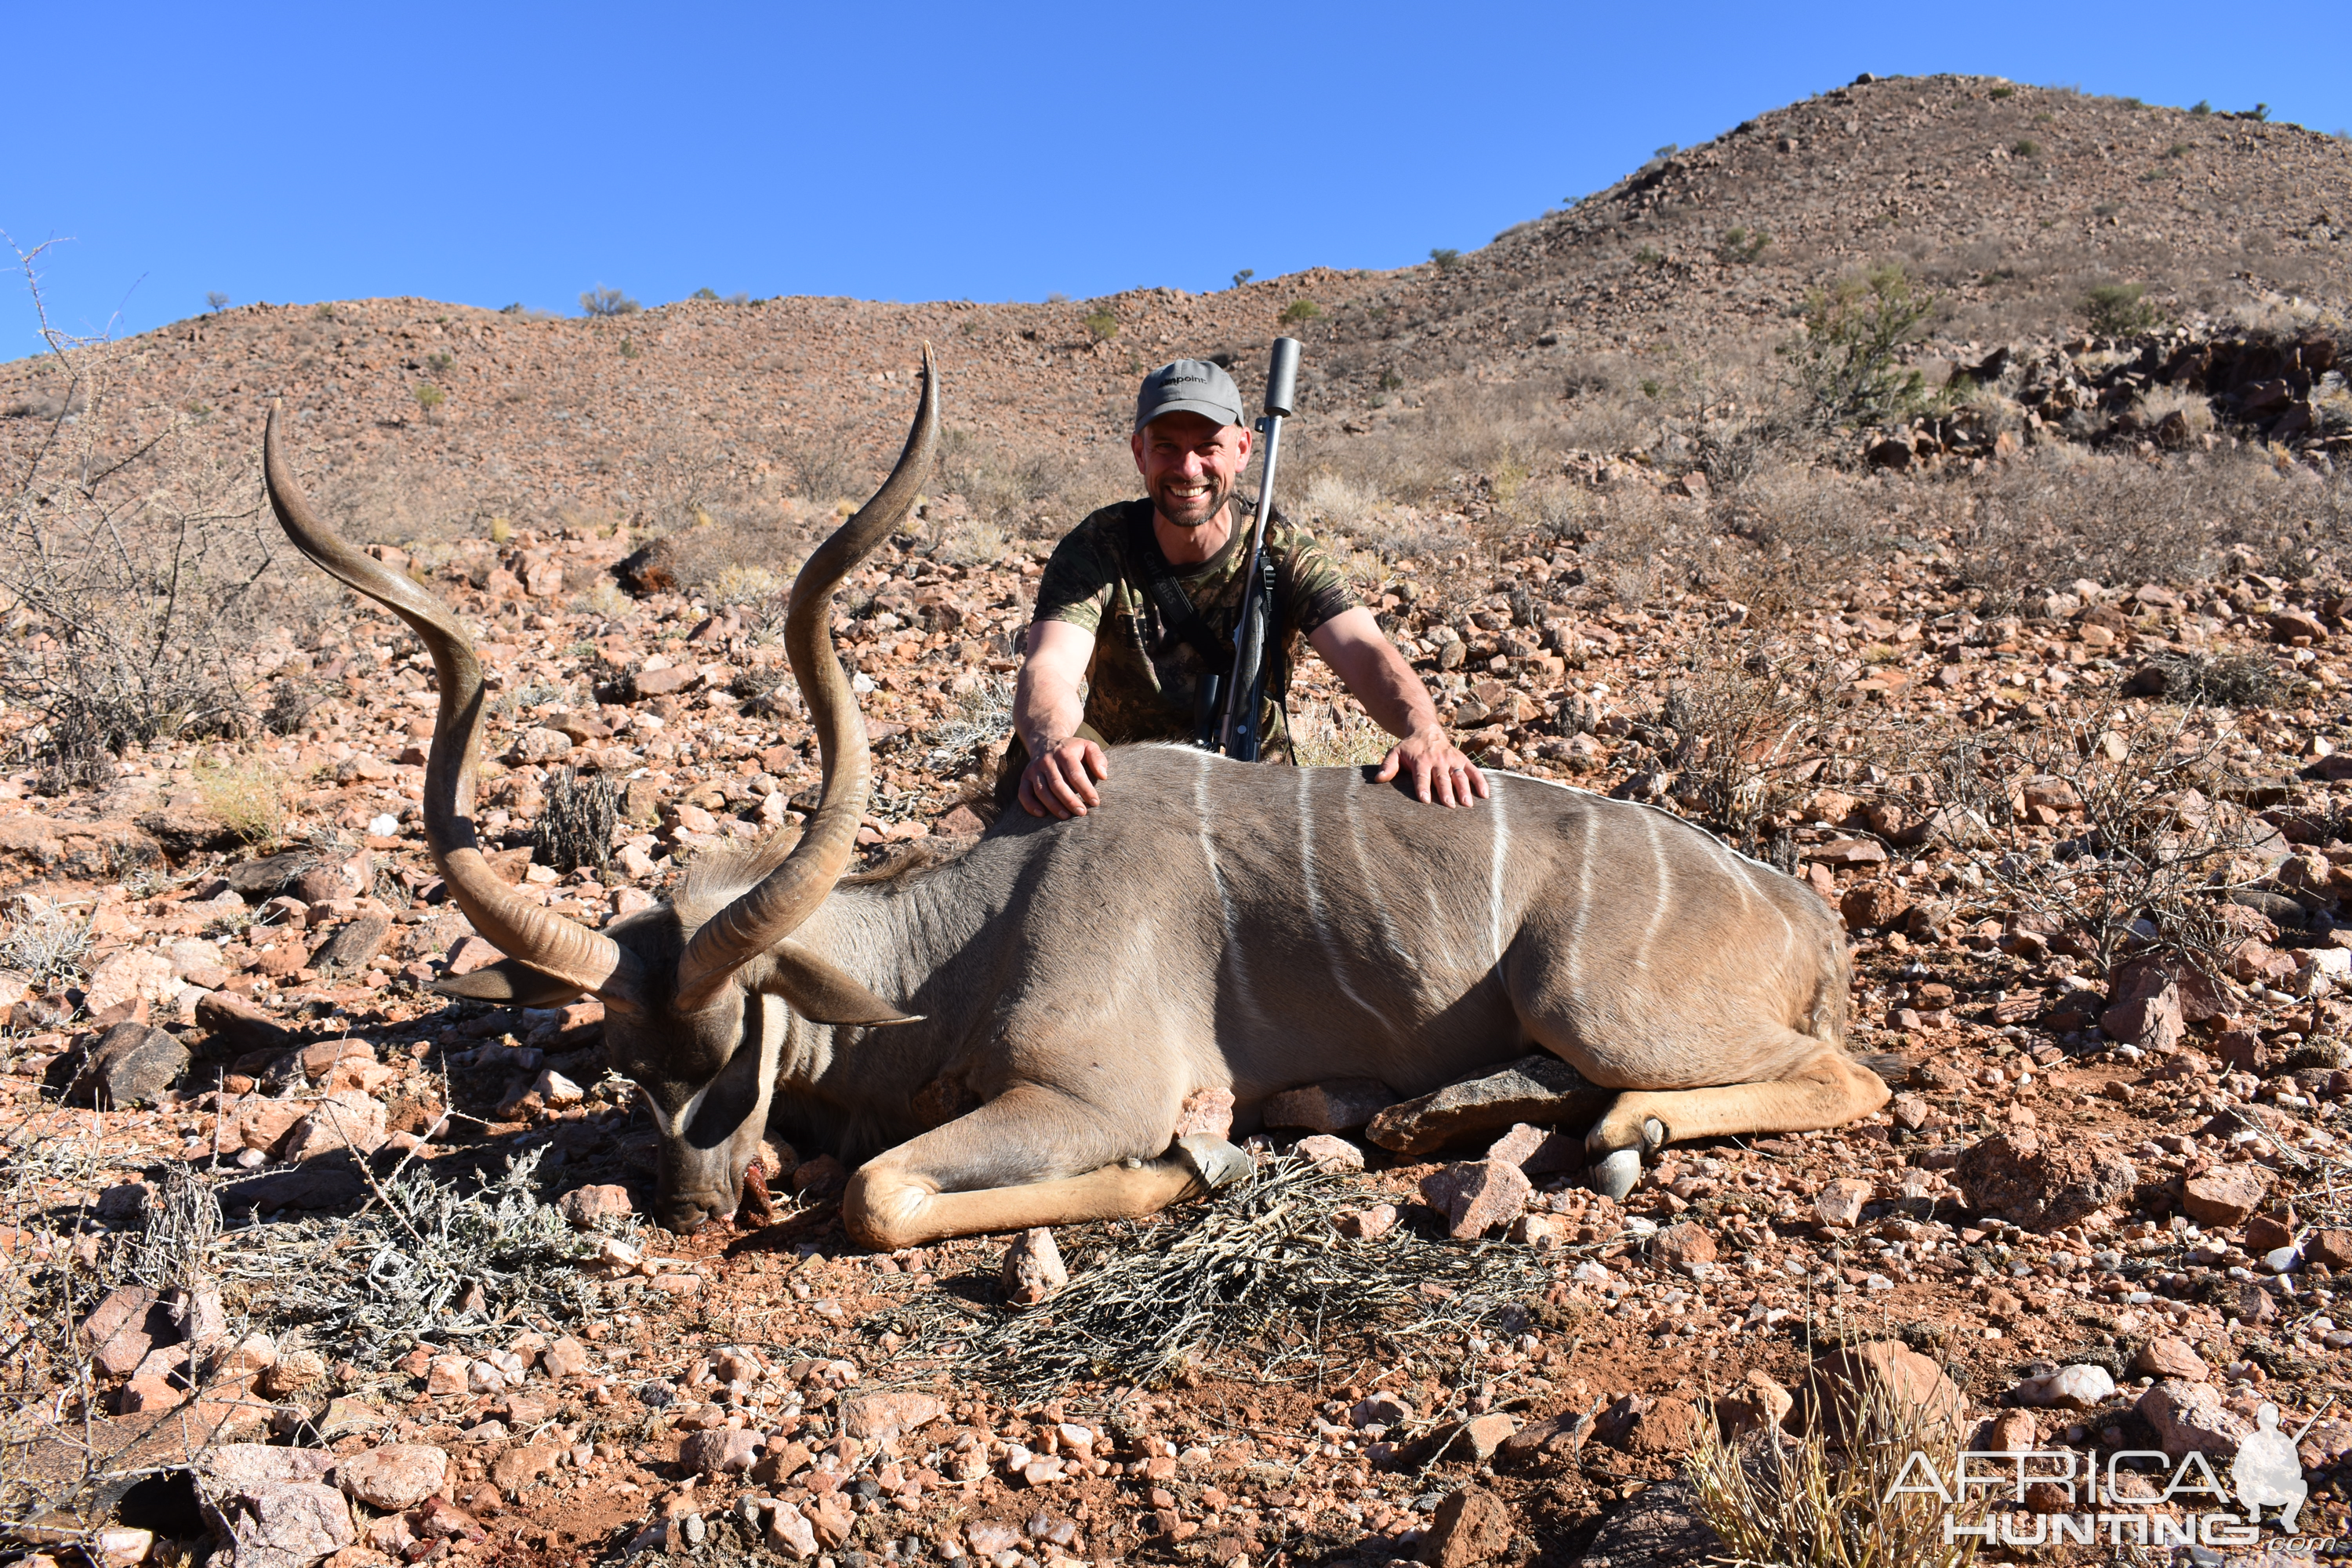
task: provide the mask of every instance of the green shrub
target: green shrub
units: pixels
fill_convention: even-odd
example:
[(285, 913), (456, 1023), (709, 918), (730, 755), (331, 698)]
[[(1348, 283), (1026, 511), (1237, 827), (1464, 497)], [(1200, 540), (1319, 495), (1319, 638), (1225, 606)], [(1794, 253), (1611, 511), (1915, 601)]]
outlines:
[(2201, 118), (2210, 116), (2212, 111), (2209, 100), (2200, 100), (2187, 111), (2192, 116)]
[(1818, 416), (1832, 421), (1874, 422), (1914, 412), (1928, 402), (1922, 373), (1896, 363), (1897, 353), (1913, 340), (1936, 302), (1932, 296), (1915, 290), (1900, 265), (1892, 265), (1843, 279), (1832, 289), (1811, 296), (1804, 317), (1805, 339), (1792, 349), (1799, 384), (1809, 396)]
[(610, 318), (637, 313), (642, 308), (638, 302), (620, 289), (599, 287), (583, 292), (578, 297), (584, 314), (592, 318)]
[(2015, 87), (2004, 85), (1991, 89), (1987, 96), (1992, 100), (2004, 100), (2013, 96), (2016, 90)]
[(446, 395), (438, 387), (430, 383), (419, 383), (414, 390), (415, 399), (429, 421), (436, 418), (437, 410), (446, 401)]
[(2041, 144), (2030, 139), (2021, 139), (2013, 144), (2011, 150), (2015, 156), (2031, 159), (2038, 157), (2042, 150)]
[(1233, 286), (1237, 289), (1247, 282), (1255, 276), (1254, 268), (1243, 268), (1233, 274)]
[(1771, 242), (1771, 237), (1768, 231), (1759, 228), (1752, 231), (1743, 226), (1726, 230), (1717, 248), (1717, 257), (1726, 263), (1741, 264), (1754, 261)]
[(1116, 317), (1109, 310), (1105, 308), (1096, 310), (1084, 318), (1083, 324), (1096, 342), (1106, 342), (1117, 336), (1119, 331), (1119, 325)]
[(446, 352), (436, 352), (427, 356), (427, 366), (436, 374), (446, 374), (454, 363), (453, 356)]
[(1284, 324), (1298, 324), (1319, 318), (1322, 313), (1321, 308), (1310, 300), (1302, 298), (1296, 300), (1285, 310), (1280, 318)]
[(1429, 257), (1441, 272), (1451, 272), (1460, 264), (1461, 253), (1456, 247), (1433, 247), (1429, 253)]
[(2101, 336), (2124, 337), (2147, 331), (2157, 325), (2162, 317), (2155, 306), (2145, 300), (2145, 284), (2105, 283), (2091, 288), (2083, 303), (2083, 312), (2091, 330)]
[(716, 290), (706, 286), (696, 290), (689, 298), (694, 300), (717, 301), (720, 299)]

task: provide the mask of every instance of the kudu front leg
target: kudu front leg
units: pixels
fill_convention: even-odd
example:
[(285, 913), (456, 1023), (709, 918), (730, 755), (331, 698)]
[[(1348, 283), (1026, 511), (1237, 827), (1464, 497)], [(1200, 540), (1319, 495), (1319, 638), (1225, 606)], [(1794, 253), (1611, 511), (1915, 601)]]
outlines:
[(1248, 1173), (1249, 1157), (1221, 1138), (1191, 1136), (1146, 1157), (1131, 1152), (1135, 1140), (1058, 1097), (1015, 1089), (960, 1119), (878, 1155), (855, 1173), (843, 1199), (844, 1225), (855, 1241), (877, 1250), (896, 1250), (950, 1237), (1148, 1215), (1178, 1201), (1201, 1196)]
[(1668, 1142), (1745, 1133), (1832, 1128), (1874, 1111), (1886, 1102), (1891, 1093), (1879, 1077), (1833, 1047), (1821, 1047), (1785, 1078), (1774, 1080), (1682, 1090), (1622, 1092), (1587, 1137), (1587, 1152), (1592, 1162), (1591, 1186), (1612, 1197), (1622, 1198), (1639, 1178), (1642, 1158)]

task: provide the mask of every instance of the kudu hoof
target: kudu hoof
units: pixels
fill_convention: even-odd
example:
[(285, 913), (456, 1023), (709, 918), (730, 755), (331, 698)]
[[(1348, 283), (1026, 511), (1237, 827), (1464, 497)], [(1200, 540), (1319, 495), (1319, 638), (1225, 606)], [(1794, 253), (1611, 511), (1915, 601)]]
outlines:
[(1612, 1200), (1622, 1201), (1633, 1189), (1640, 1178), (1642, 1168), (1640, 1151), (1633, 1149), (1623, 1149), (1612, 1152), (1591, 1167), (1589, 1181), (1591, 1189)]
[(1639, 1181), (1644, 1156), (1653, 1154), (1664, 1144), (1668, 1131), (1658, 1118), (1645, 1118), (1641, 1128), (1640, 1146), (1619, 1149), (1592, 1163), (1590, 1180), (1591, 1189), (1615, 1200), (1622, 1200)]
[(1227, 1141), (1206, 1134), (1194, 1134), (1177, 1141), (1176, 1149), (1211, 1191), (1229, 1184), (1251, 1173), (1255, 1167), (1251, 1156)]

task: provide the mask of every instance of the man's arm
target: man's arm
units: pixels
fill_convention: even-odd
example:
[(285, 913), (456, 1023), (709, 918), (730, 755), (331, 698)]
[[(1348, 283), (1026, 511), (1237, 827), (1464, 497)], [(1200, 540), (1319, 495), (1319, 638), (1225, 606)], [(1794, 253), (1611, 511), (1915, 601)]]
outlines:
[(1377, 777), (1384, 782), (1409, 769), (1416, 795), (1425, 803), (1466, 806), (1490, 794), (1485, 776), (1452, 742), (1423, 683), (1381, 629), (1371, 611), (1359, 605), (1331, 618), (1310, 634), (1309, 642), (1381, 727), (1402, 741), (1387, 753)]
[(1108, 759), (1100, 745), (1076, 736), (1084, 716), (1078, 688), (1089, 663), (1097, 638), (1091, 631), (1064, 620), (1039, 620), (1029, 626), (1025, 656), (1016, 680), (1013, 723), (1031, 757), (1018, 790), (1021, 804), (1032, 816), (1052, 815), (1060, 818), (1084, 815), (1100, 801), (1093, 781), (1108, 777)]

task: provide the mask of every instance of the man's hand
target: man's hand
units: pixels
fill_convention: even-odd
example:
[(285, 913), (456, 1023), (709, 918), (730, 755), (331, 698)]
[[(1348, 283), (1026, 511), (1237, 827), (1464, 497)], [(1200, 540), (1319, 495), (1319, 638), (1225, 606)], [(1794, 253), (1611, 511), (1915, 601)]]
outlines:
[(1388, 752), (1376, 777), (1381, 783), (1396, 779), (1401, 772), (1409, 772), (1416, 795), (1421, 802), (1464, 807), (1489, 795), (1489, 787), (1480, 770), (1452, 742), (1443, 729), (1433, 724), (1418, 729)]
[(1073, 736), (1047, 749), (1030, 762), (1023, 774), (1018, 795), (1021, 805), (1034, 816), (1051, 815), (1061, 819), (1084, 816), (1101, 802), (1093, 782), (1108, 777), (1108, 757), (1102, 748), (1093, 742)]

